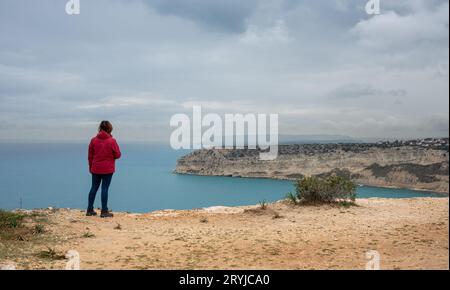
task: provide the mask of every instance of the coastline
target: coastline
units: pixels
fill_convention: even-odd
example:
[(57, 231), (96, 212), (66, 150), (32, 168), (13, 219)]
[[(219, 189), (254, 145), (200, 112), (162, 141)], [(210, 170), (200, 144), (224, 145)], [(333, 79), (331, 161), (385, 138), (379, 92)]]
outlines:
[[(175, 169), (172, 173), (174, 174), (191, 176), (216, 177), (240, 178), (256, 179), (273, 180), (279, 180), (290, 181), (294, 182), (298, 179), (293, 178), (279, 177), (249, 176), (241, 175), (221, 175), (217, 174), (217, 175), (197, 173), (179, 172)], [(436, 190), (436, 191), (415, 187), (407, 187), (388, 185), (383, 185), (383, 186), (375, 184), (359, 183), (357, 184), (366, 187), (384, 188), (389, 189), (404, 189), (431, 194), (434, 193), (443, 195), (443, 197), (449, 197), (449, 191), (442, 191)]]
[[(394, 199), (372, 198), (356, 200), (357, 206), (348, 207), (328, 206), (294, 206), (284, 201), (268, 204), (266, 209), (257, 206), (224, 207), (220, 206), (189, 210), (164, 210), (141, 214), (117, 212), (112, 219), (89, 218), (84, 216), (84, 211), (76, 209), (50, 209), (29, 211), (35, 215), (42, 216), (45, 232), (40, 239), (20, 242), (14, 241), (14, 247), (2, 247), (0, 242), (0, 264), (9, 261), (14, 263), (18, 269), (62, 269), (67, 261), (38, 258), (36, 254), (50, 247), (58, 253), (74, 250), (80, 253), (82, 269), (364, 269), (366, 263), (365, 252), (372, 250), (380, 251), (383, 269), (449, 269), (448, 247), (449, 229), (449, 198), (428, 198)], [(4, 249), (10, 249), (5, 254)]]

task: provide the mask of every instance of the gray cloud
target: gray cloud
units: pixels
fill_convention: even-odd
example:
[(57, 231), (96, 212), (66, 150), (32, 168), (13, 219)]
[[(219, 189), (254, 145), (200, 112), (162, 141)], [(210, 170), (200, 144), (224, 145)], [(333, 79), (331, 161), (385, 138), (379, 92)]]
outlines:
[(357, 98), (376, 95), (377, 91), (370, 85), (366, 84), (349, 84), (340, 87), (334, 90), (331, 94), (335, 97), (340, 99), (351, 98)]
[(149, 6), (155, 9), (162, 14), (178, 16), (191, 20), (209, 29), (216, 29), (231, 32), (241, 32), (245, 30), (247, 18), (251, 15), (257, 5), (258, 0), (247, 0), (243, 1), (239, 0), (215, 1), (207, 0), (192, 0), (188, 1), (180, 0), (144, 0)]
[(448, 80), (448, 0), (411, 0), (383, 1), (382, 14), (373, 18), (364, 13), (364, 1), (354, 0), (314, 1), (274, 0), (226, 1), (110, 0), (82, 1), (81, 16), (67, 16), (64, 11), (65, 0), (1, 0), (0, 8), (0, 141), (14, 139), (87, 139), (94, 130), (99, 119), (110, 119), (116, 124), (117, 136), (127, 140), (167, 140), (169, 118), (174, 113), (189, 113), (193, 104), (203, 105), (206, 112), (226, 113), (230, 112), (279, 113), (281, 134), (338, 134), (359, 137), (404, 137), (448, 134), (449, 85)]
[(407, 95), (407, 91), (403, 89), (396, 89), (388, 91), (388, 94), (394, 97), (403, 97)]
[(439, 134), (444, 134), (440, 136), (449, 136), (444, 133), (449, 132), (449, 120), (448, 116), (442, 116), (436, 115), (438, 116), (434, 116), (427, 120), (419, 127), (425, 132), (435, 132), (436, 135), (439, 136)]

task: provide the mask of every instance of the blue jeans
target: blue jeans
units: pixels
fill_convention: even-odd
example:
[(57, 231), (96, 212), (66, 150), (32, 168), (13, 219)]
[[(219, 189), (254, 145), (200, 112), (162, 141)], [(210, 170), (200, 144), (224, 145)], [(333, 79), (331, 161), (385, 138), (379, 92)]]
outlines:
[(101, 195), (102, 211), (107, 211), (108, 209), (107, 205), (108, 201), (108, 194), (109, 186), (110, 186), (113, 174), (92, 174), (92, 186), (89, 194), (88, 203), (88, 211), (92, 211), (94, 208), (94, 203), (97, 192), (101, 183)]

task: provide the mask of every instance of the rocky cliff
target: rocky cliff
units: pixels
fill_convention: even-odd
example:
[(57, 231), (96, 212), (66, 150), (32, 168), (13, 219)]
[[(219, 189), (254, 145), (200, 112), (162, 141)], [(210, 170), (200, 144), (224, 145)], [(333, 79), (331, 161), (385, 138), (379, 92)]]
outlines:
[(324, 177), (335, 174), (345, 176), (360, 184), (373, 186), (409, 188), (447, 193), (449, 192), (449, 160), (448, 145), (436, 146), (409, 145), (404, 143), (394, 144), (389, 145), (383, 144), (321, 144), (283, 145), (279, 147), (278, 159), (271, 161), (259, 161), (259, 151), (244, 149), (213, 149), (196, 151), (179, 159), (175, 172), (185, 174), (221, 176), (267, 178), (294, 180), (303, 176), (317, 176)]

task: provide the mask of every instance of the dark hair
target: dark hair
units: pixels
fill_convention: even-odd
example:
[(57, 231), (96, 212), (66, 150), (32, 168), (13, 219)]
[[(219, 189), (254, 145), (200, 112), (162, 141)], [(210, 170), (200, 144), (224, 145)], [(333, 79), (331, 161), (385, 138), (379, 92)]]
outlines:
[(113, 131), (113, 127), (111, 123), (108, 121), (102, 121), (99, 126), (99, 131), (104, 131), (108, 133), (109, 135)]

